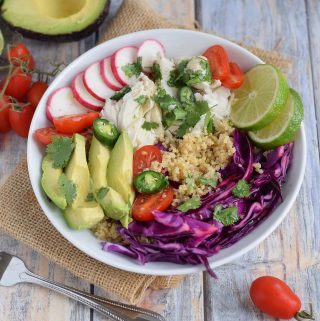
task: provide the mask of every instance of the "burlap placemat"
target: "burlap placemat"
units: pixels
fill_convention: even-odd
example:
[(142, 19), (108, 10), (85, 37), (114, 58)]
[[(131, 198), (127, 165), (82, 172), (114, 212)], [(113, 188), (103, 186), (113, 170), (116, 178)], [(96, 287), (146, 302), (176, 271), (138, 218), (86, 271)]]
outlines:
[[(143, 298), (144, 293), (147, 288), (168, 288), (175, 287), (183, 278), (179, 276), (165, 277), (156, 277), (124, 272), (101, 263), (89, 257), (74, 247), (58, 233), (48, 220), (38, 205), (28, 178), (26, 158), (24, 158), (7, 181), (0, 189), (0, 228), (17, 239), (25, 243), (52, 261), (76, 275), (100, 287), (126, 301), (135, 304), (139, 303)], [(107, 27), (106, 31), (101, 36), (101, 41), (105, 41), (114, 37), (124, 34), (140, 30), (159, 28), (171, 28), (179, 26), (166, 20), (159, 16), (147, 6), (143, 0), (124, 0), (122, 5), (117, 15)], [(268, 52), (255, 48), (248, 48), (265, 61), (284, 68), (288, 65), (288, 60), (281, 58), (276, 52)]]

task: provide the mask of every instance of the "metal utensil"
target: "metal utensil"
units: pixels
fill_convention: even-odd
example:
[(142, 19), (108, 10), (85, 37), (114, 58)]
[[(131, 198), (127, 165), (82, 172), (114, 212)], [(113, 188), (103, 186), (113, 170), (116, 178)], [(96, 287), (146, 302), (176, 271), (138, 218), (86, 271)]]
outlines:
[(21, 283), (31, 283), (43, 286), (49, 289), (56, 291), (84, 304), (106, 316), (116, 321), (165, 321), (165, 318), (159, 314), (146, 309), (139, 308), (131, 305), (124, 304), (103, 298), (48, 280), (29, 271), (21, 259), (6, 252), (0, 252), (0, 286), (12, 286)]

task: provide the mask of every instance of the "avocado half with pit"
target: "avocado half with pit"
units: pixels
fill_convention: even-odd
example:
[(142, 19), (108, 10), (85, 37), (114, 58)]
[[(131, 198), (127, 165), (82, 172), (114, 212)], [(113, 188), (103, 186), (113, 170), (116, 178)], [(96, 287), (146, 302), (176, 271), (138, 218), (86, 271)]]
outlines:
[(103, 21), (107, 14), (109, 9), (109, 4), (110, 0), (4, 0), (0, 0), (1, 8), (1, 16), (6, 23), (20, 33), (27, 37), (39, 40), (66, 41), (78, 40), (82, 38), (86, 37), (95, 31)]

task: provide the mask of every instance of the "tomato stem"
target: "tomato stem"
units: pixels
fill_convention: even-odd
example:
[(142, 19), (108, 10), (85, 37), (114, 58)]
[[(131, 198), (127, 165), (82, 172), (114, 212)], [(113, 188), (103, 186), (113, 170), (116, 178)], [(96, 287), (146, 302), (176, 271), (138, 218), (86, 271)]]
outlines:
[(308, 312), (304, 310), (301, 311), (296, 313), (294, 317), (295, 319), (299, 321), (306, 320), (306, 319), (309, 320), (315, 320), (313, 313), (313, 308), (311, 303), (310, 302), (309, 307), (310, 311)]

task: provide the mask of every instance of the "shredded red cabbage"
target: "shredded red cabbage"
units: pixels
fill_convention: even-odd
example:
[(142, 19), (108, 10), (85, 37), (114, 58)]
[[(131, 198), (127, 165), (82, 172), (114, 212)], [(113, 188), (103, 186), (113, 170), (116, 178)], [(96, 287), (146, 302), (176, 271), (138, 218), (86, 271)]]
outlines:
[[(202, 197), (201, 207), (184, 213), (176, 209), (167, 210), (166, 212), (154, 211), (155, 220), (147, 222), (133, 221), (127, 229), (119, 226), (118, 231), (126, 241), (125, 245), (115, 244), (107, 242), (103, 243), (103, 250), (120, 253), (136, 259), (142, 264), (153, 261), (162, 261), (183, 264), (204, 264), (210, 275), (215, 276), (210, 266), (207, 258), (215, 254), (220, 250), (230, 246), (249, 233), (275, 209), (282, 199), (281, 187), (284, 182), (292, 156), (293, 142), (268, 152), (255, 151), (248, 137), (242, 132), (234, 130), (234, 146), (236, 150), (230, 164), (220, 172), (223, 179), (215, 190)], [(239, 220), (231, 226), (225, 226), (213, 218), (213, 211), (216, 205), (220, 205), (224, 208), (232, 206), (237, 206)], [(246, 180), (250, 185), (250, 196), (246, 198), (239, 198), (234, 196), (232, 191), (240, 179)], [(262, 173), (255, 172), (253, 164), (260, 162)]]

